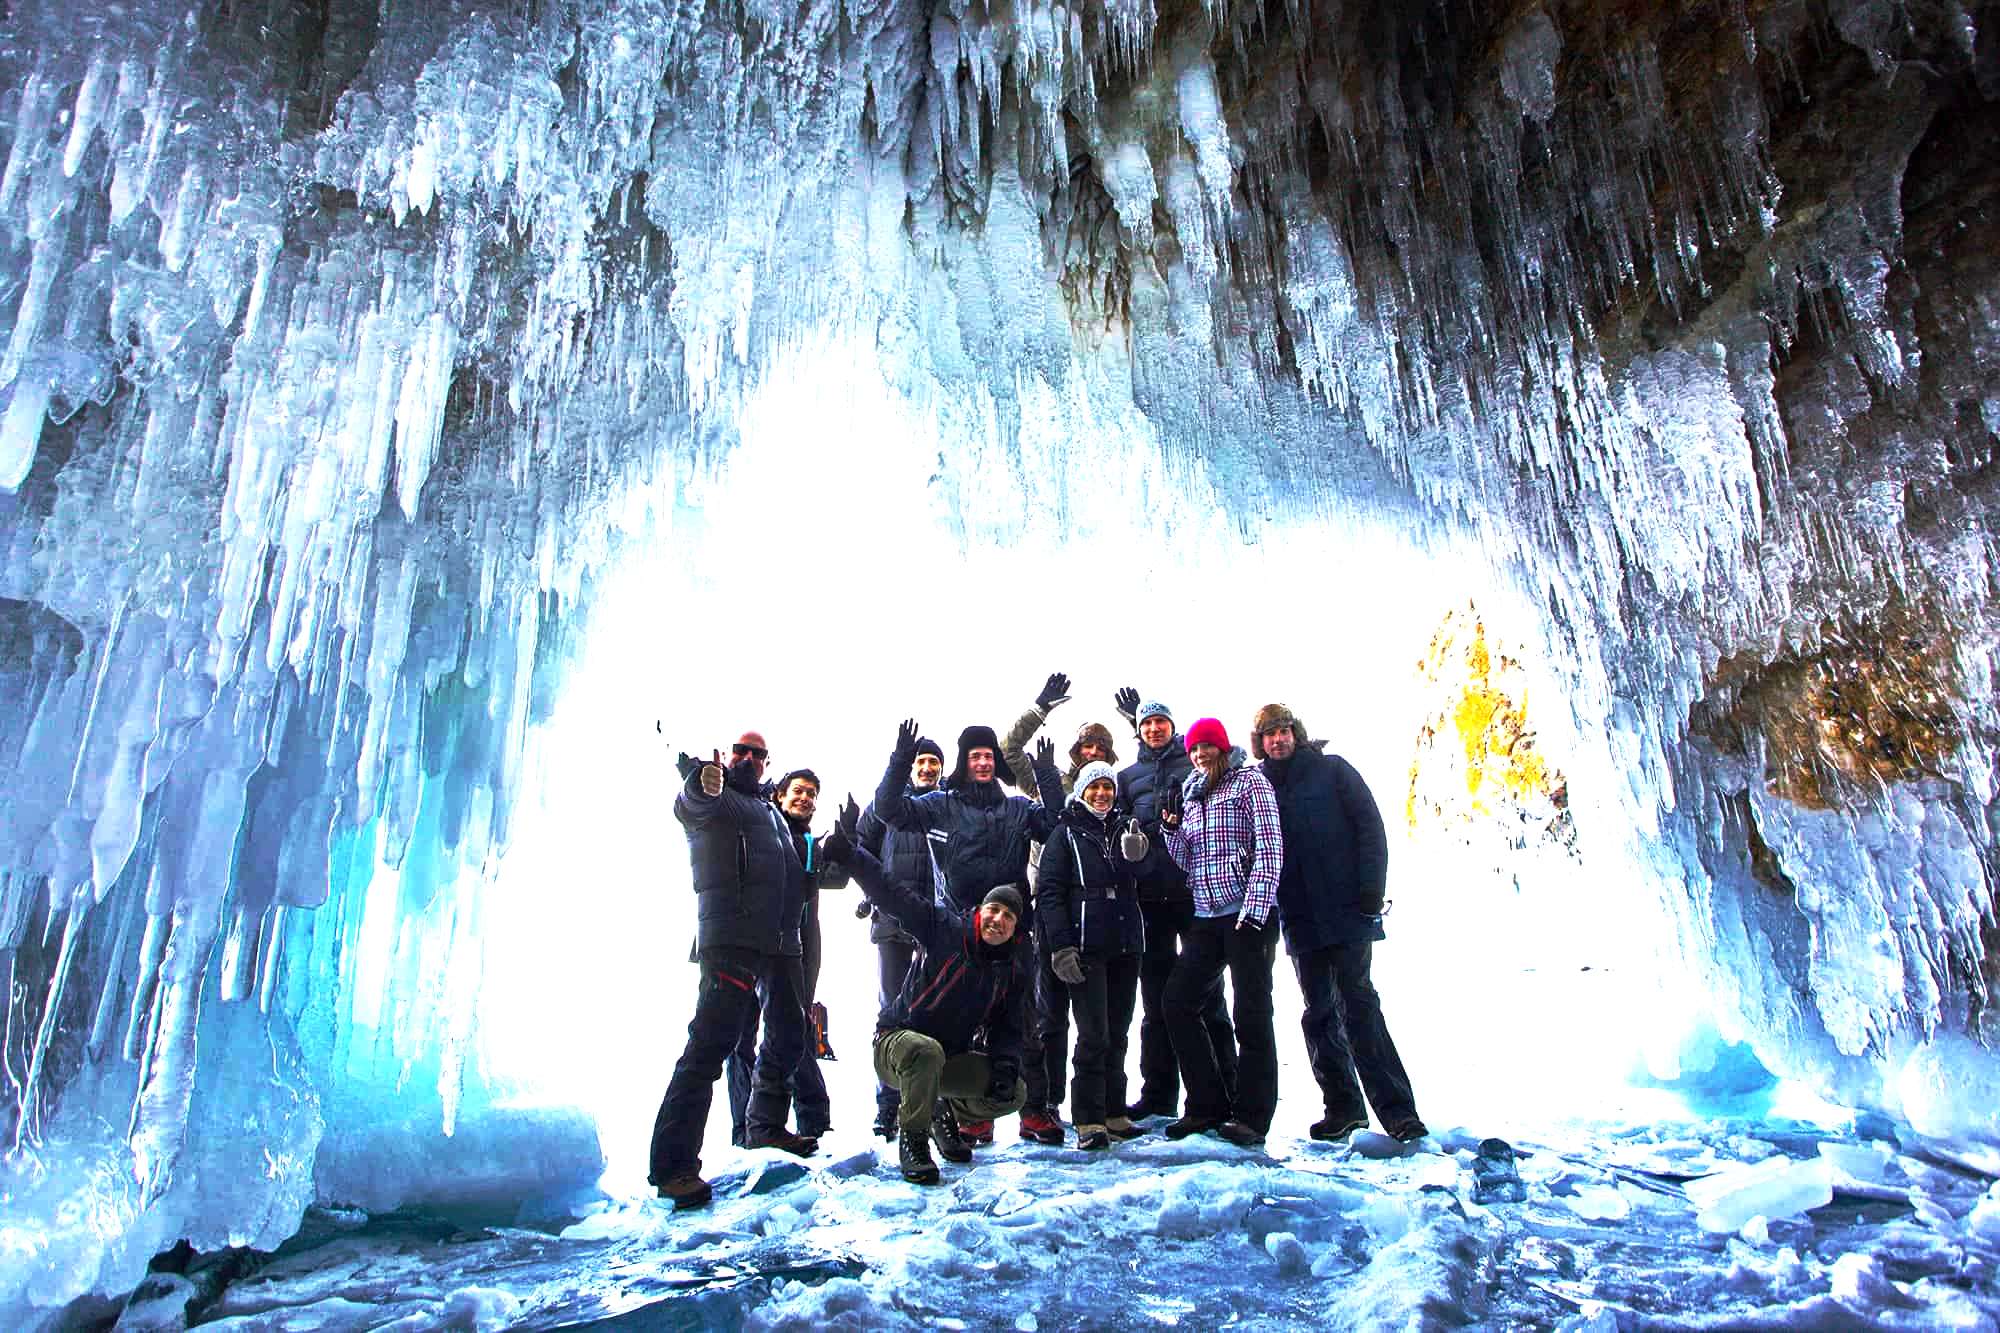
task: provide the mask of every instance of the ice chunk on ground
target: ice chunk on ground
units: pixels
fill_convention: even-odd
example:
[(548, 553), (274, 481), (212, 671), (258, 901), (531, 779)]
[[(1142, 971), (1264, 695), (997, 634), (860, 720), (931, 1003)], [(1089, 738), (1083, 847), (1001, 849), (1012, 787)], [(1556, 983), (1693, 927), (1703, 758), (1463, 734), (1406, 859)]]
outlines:
[(1832, 1175), (1829, 1163), (1823, 1158), (1806, 1161), (1775, 1157), (1749, 1167), (1723, 1172), (1687, 1183), (1687, 1194), (1698, 1210), (1698, 1222), (1707, 1231), (1724, 1234), (1738, 1232), (1752, 1217), (1785, 1218), (1823, 1206), (1832, 1201)]

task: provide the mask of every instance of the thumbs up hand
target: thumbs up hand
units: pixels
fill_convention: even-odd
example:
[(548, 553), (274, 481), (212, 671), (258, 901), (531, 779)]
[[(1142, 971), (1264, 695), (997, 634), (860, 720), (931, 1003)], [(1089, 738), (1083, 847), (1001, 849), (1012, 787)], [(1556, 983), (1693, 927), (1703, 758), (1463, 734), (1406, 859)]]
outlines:
[(1121, 854), (1126, 861), (1135, 863), (1144, 860), (1151, 844), (1136, 820), (1128, 820), (1120, 839)]
[(700, 774), (700, 781), (704, 793), (712, 798), (721, 794), (724, 780), (722, 764), (719, 749), (715, 749), (710, 762), (703, 765)]

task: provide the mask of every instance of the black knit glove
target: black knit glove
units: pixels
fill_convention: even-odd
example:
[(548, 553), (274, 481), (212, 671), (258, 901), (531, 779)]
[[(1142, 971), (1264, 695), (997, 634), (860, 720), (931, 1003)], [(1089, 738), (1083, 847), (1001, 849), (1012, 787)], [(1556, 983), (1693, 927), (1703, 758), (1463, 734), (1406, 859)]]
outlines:
[(676, 764), (681, 780), (684, 782), (695, 774), (701, 767), (701, 761), (683, 751), (678, 753)]
[(1033, 754), (1033, 758), (1036, 765), (1046, 765), (1053, 766), (1056, 751), (1053, 743), (1048, 737), (1043, 737), (1037, 741)]
[(894, 754), (905, 767), (915, 759), (917, 742), (921, 735), (921, 728), (915, 719), (907, 719), (899, 724)]
[(1049, 676), (1042, 690), (1036, 697), (1035, 703), (1044, 714), (1069, 698), (1069, 679), (1065, 673), (1057, 672)]
[(1184, 811), (1184, 795), (1182, 785), (1177, 782), (1169, 782), (1162, 797), (1160, 808), (1160, 823), (1162, 828), (1170, 830), (1178, 828)]

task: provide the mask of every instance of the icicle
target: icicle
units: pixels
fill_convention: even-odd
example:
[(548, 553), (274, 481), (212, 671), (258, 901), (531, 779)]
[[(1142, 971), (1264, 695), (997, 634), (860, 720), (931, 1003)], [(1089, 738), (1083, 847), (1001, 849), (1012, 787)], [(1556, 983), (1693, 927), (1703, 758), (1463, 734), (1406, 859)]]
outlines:
[(286, 907), (279, 903), (270, 908), (263, 932), (261, 954), (258, 966), (258, 1005), (260, 1012), (269, 1014), (276, 990)]
[(161, 964), (164, 957), (170, 926), (169, 917), (163, 912), (148, 911), (122, 1049), (123, 1057), (129, 1061), (139, 1061), (149, 1043), (150, 1025)]
[[(65, 913), (66, 919), (59, 955), (51, 977), (44, 1010), (20, 1092), (21, 1115), (17, 1123), (14, 1148), (18, 1153), (29, 1142), (36, 1140), (39, 1120), (36, 1109), (46, 1057), (60, 1018), (64, 995), (91, 902), (89, 894), (72, 894)], [(59, 910), (52, 902), (51, 917)]]

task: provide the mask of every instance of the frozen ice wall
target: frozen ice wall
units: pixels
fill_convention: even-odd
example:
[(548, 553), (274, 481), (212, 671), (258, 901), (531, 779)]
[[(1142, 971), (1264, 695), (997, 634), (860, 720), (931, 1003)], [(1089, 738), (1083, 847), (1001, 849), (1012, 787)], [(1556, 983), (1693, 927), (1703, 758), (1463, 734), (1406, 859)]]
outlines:
[(22, 0), (0, 22), (0, 312), (0, 888), (10, 1216), (71, 1219), (29, 1235), (0, 1303), (123, 1283), (159, 1242), (271, 1241), (315, 1190), (382, 1203), (423, 1172), (382, 1148), (415, 1123), (453, 1129), (466, 1178), (508, 1188), (478, 1129), (492, 1102), (475, 1061), (482, 900), (599, 582), (633, 544), (684, 552), (749, 403), (791, 359), (864, 346), (934, 459), (924, 503), (966, 549), (1071, 536), (1116, 502), (1155, 540), (1253, 539), (1268, 521), (1387, 525), (1418, 547), (1474, 551), (1538, 618), (1536, 650), (1568, 701), (1577, 819), (1648, 872), (1616, 887), (1671, 915), (1681, 948), (1766, 1060), (1976, 1145), (2000, 1131), (1973, 1099), (1992, 1033), (1992, 539), (2000, 239), (1990, 206), (2000, 62), (1991, 5), (1714, 1), (1643, 13), (1599, 3), (978, 6), (247, 0), (93, 6)]

